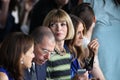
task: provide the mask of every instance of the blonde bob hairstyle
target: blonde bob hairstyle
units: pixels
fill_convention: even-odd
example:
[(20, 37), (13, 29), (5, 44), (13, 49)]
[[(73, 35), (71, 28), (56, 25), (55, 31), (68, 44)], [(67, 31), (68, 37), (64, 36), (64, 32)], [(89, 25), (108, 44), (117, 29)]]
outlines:
[(75, 31), (74, 33), (74, 29), (72, 21), (70, 17), (64, 10), (60, 9), (54, 9), (50, 11), (46, 16), (43, 22), (43, 26), (47, 26), (50, 27), (51, 22), (60, 22), (65, 21), (67, 24), (67, 31), (68, 29), (67, 33), (67, 37), (66, 35), (65, 40), (73, 39)]

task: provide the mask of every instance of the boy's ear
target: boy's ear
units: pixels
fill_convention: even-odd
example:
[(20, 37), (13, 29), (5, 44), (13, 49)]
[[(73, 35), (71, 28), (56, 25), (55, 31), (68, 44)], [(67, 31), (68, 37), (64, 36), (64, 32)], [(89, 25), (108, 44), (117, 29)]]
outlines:
[(78, 5), (84, 2), (83, 1), (83, 0), (78, 0)]
[(94, 15), (93, 20), (96, 24), (96, 17)]

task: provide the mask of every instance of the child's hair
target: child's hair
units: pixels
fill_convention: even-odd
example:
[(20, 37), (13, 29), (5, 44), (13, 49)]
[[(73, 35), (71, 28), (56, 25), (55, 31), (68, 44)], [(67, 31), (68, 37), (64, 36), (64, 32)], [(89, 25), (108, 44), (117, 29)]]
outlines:
[(86, 28), (86, 30), (90, 30), (89, 29), (93, 22), (95, 15), (93, 10), (91, 6), (90, 7), (90, 3), (81, 3), (81, 4), (75, 7), (72, 12), (74, 14), (83, 20), (85, 24)]

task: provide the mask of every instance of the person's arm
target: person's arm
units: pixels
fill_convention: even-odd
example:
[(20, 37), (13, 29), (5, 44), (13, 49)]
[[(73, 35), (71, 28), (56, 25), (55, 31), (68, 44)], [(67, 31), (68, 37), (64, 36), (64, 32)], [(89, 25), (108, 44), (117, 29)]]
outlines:
[(34, 1), (34, 2), (31, 0), (26, 0), (24, 4), (26, 4), (24, 6), (24, 10), (21, 17), (23, 17), (19, 20), (23, 23), (20, 24), (24, 25), (28, 23), (27, 22), (28, 16), (34, 5), (36, 3), (35, 0)]
[(97, 55), (99, 46), (99, 44), (97, 40), (98, 39), (96, 39), (92, 40), (89, 44), (89, 48), (95, 53), (94, 61), (93, 68), (91, 72), (94, 78), (97, 78), (101, 80), (105, 80), (105, 78), (103, 74), (101, 69), (100, 68)]
[(88, 45), (88, 47), (93, 53), (94, 51), (95, 56), (96, 56), (98, 52), (99, 44), (98, 39), (96, 39), (92, 40)]
[(0, 29), (4, 29), (5, 27), (6, 22), (8, 13), (10, 0), (2, 0), (2, 4), (0, 12)]
[(105, 78), (103, 74), (101, 69), (100, 68), (100, 67), (96, 61), (94, 61), (93, 68), (91, 72), (93, 74), (93, 78), (94, 77), (100, 80), (105, 80)]
[(6, 74), (2, 72), (0, 72), (0, 80), (8, 80), (8, 78)]

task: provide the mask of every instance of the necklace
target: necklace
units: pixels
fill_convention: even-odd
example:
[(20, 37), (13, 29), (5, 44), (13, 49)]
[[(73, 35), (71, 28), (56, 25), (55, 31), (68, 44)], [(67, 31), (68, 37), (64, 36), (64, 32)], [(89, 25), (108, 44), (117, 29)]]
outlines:
[(66, 54), (66, 50), (64, 50), (66, 49), (60, 50), (56, 48), (55, 49), (55, 50), (58, 54), (62, 56)]

